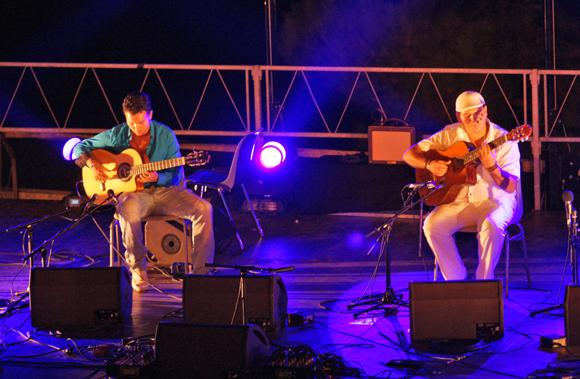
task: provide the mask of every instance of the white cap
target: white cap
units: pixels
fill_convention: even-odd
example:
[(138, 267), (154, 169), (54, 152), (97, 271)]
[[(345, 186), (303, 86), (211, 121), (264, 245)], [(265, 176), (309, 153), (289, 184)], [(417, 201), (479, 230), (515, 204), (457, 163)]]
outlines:
[(470, 109), (477, 108), (483, 105), (485, 105), (485, 101), (481, 94), (477, 92), (471, 91), (466, 91), (459, 95), (456, 101), (456, 112), (463, 112)]

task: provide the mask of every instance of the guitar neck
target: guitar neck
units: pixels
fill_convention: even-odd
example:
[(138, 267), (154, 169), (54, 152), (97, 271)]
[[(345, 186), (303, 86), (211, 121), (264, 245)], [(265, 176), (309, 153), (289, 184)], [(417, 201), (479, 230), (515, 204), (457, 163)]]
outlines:
[(147, 172), (158, 171), (184, 165), (186, 164), (185, 157), (181, 157), (162, 161), (154, 162), (132, 166), (130, 172), (130, 176), (135, 176)]
[[(461, 159), (463, 160), (464, 164), (468, 164), (474, 161), (478, 158), (478, 151), (479, 151), (481, 147), (479, 147), (462, 156)], [(492, 150), (500, 146), (504, 143), (508, 141), (508, 134), (501, 136), (490, 142), (488, 144), (491, 150)]]

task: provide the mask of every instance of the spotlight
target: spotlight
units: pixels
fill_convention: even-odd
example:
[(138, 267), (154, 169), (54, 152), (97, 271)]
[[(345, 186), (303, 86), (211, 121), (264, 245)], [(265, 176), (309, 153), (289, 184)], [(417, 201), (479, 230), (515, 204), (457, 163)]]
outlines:
[[(295, 152), (285, 140), (270, 140), (258, 145), (255, 154), (254, 166), (255, 170), (252, 180), (246, 183), (247, 191), (250, 194), (252, 203), (256, 211), (283, 213), (294, 192), (293, 188), (296, 174), (296, 156)], [(249, 204), (244, 204), (244, 209), (249, 208)]]
[(65, 160), (70, 161), (77, 157), (73, 157), (73, 149), (80, 141), (81, 143), (81, 139), (77, 137), (73, 137), (66, 142), (63, 148), (62, 153)]
[(270, 141), (263, 146), (260, 152), (259, 159), (260, 164), (266, 169), (270, 169), (274, 168), (278, 166), (285, 161), (286, 157), (286, 151), (284, 147), (279, 143), (274, 141)]

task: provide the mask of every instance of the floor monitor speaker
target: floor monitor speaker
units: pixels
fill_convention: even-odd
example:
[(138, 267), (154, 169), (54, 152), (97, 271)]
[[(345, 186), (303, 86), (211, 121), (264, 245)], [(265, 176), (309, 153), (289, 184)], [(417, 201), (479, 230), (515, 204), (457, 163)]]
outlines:
[(30, 297), (31, 323), (33, 327), (56, 328), (92, 327), (112, 322), (124, 322), (132, 313), (132, 291), (131, 281), (128, 271), (125, 267), (75, 268), (46, 268), (36, 267), (31, 269), (30, 276)]
[[(239, 299), (241, 277), (233, 275), (185, 275), (183, 287), (183, 304), (184, 322), (200, 324), (242, 324), (242, 308)], [(246, 302), (248, 323), (259, 325), (267, 332), (275, 332), (285, 325), (287, 314), (287, 292), (281, 277), (273, 274), (265, 275), (250, 275), (246, 277), (246, 289), (247, 297)]]
[(503, 305), (503, 289), (501, 280), (473, 280), (469, 281), (421, 282), (409, 282), (411, 342), (433, 342), (438, 341), (482, 339), (488, 341), (501, 339), (504, 334)]
[(566, 339), (566, 346), (580, 346), (580, 285), (567, 285), (566, 290), (564, 308), (565, 331)]
[(206, 325), (166, 322), (160, 322), (157, 327), (155, 343), (156, 359), (156, 370), (161, 378), (234, 378), (268, 358), (270, 354), (270, 344), (264, 332), (255, 325)]

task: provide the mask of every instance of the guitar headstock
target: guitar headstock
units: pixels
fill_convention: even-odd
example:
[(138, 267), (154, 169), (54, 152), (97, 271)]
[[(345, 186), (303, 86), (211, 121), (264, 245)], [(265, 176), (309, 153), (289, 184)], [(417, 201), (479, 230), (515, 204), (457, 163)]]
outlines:
[(185, 163), (191, 166), (199, 166), (204, 165), (208, 163), (210, 159), (210, 156), (208, 152), (204, 151), (196, 151), (194, 150), (193, 152), (188, 154), (185, 158)]
[(525, 124), (513, 130), (508, 133), (507, 138), (510, 141), (520, 141), (520, 142), (528, 140), (532, 133), (532, 129), (530, 125)]

